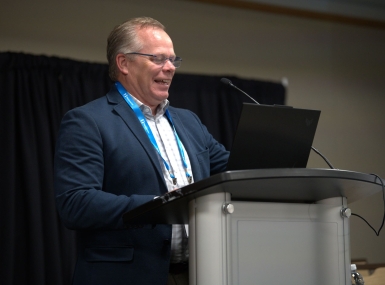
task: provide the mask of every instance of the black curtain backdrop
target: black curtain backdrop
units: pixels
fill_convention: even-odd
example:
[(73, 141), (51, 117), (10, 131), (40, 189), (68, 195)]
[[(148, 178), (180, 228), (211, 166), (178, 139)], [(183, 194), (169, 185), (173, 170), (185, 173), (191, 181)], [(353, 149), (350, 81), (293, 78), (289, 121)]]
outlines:
[[(76, 256), (76, 237), (74, 232), (65, 228), (59, 219), (55, 209), (53, 185), (53, 158), (56, 139), (62, 116), (69, 110), (106, 94), (112, 82), (108, 79), (108, 68), (106, 64), (87, 63), (53, 57), (39, 56), (8, 52), (0, 54), (0, 194), (0, 283), (4, 285), (13, 284), (36, 284), (59, 285), (70, 284)], [(170, 91), (169, 101), (173, 106), (190, 109), (196, 113), (216, 139), (230, 149), (243, 102), (252, 102), (246, 96), (220, 82), (221, 76), (207, 76), (176, 73)], [(245, 91), (262, 104), (284, 104), (285, 90), (281, 84), (227, 77), (237, 86)]]

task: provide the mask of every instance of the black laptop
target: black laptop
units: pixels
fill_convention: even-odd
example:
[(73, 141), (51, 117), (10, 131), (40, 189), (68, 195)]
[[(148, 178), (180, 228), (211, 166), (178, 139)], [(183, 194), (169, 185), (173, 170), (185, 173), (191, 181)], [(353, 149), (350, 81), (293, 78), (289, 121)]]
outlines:
[(269, 168), (306, 168), (311, 148), (315, 134), (320, 114), (318, 110), (299, 109), (285, 106), (269, 105), (260, 105), (244, 103), (234, 140), (231, 149), (227, 170), (239, 170)]

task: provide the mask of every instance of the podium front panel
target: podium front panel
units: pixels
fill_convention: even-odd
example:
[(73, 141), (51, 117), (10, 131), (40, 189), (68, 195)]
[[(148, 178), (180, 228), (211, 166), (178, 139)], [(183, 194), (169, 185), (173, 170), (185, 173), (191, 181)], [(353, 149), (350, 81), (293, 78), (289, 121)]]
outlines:
[[(315, 204), (283, 203), (231, 201), (230, 196), (217, 193), (198, 198), (190, 203), (190, 285), (212, 284), (223, 285), (307, 284), (318, 285), (330, 284), (341, 285), (350, 285), (349, 220), (340, 216), (341, 209), (346, 206), (346, 199), (341, 197), (327, 199)], [(234, 206), (234, 214), (225, 214), (222, 206), (229, 203)]]
[(341, 198), (328, 199), (329, 204), (262, 203), (244, 202), (232, 202), (235, 210), (231, 217), (231, 226), (228, 230), (231, 254), (229, 262), (229, 279), (233, 285), (286, 284), (310, 284), (315, 285), (331, 284), (350, 285), (350, 266), (348, 220), (341, 217), (340, 211), (346, 200)]

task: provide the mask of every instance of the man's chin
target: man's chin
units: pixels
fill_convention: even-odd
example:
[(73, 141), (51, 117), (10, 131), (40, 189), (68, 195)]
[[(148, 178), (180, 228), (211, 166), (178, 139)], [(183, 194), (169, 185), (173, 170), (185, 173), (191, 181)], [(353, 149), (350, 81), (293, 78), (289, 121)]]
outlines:
[(169, 96), (168, 90), (167, 92), (159, 92), (155, 94), (155, 96), (159, 101), (163, 101), (167, 99)]

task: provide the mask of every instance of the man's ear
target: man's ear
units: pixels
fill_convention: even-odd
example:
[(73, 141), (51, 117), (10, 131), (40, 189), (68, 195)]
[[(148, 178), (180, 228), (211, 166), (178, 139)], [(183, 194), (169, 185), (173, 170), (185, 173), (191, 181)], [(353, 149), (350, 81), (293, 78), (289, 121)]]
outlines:
[(128, 73), (128, 66), (129, 62), (124, 54), (118, 54), (116, 57), (116, 63), (119, 70), (122, 74), (127, 75)]

